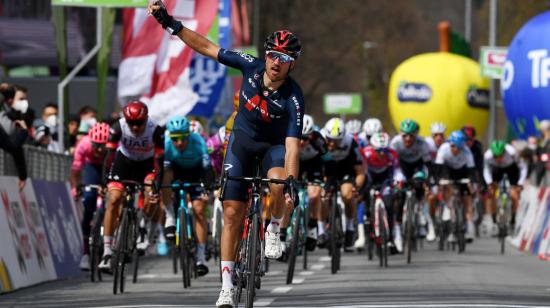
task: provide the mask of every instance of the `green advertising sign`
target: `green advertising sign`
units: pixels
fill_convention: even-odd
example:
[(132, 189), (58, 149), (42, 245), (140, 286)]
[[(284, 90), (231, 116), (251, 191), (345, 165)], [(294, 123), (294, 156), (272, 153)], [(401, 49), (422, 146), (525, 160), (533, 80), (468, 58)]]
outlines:
[(479, 59), (481, 71), (482, 76), (491, 78), (495, 79), (499, 79), (502, 77), (507, 56), (507, 48), (499, 47), (495, 47), (483, 46), (480, 51), (480, 55)]
[(52, 0), (52, 5), (65, 6), (77, 6), (98, 7), (147, 7), (148, 3), (148, 0)]
[(325, 94), (324, 99), (323, 109), (325, 114), (360, 114), (362, 109), (362, 99), (360, 93), (331, 93), (329, 94)]

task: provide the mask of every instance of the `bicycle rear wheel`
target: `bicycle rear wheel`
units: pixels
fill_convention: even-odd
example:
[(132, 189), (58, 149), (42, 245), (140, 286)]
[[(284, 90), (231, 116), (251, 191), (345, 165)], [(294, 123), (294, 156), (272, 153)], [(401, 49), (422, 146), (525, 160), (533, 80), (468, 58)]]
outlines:
[[(137, 282), (138, 273), (139, 269), (139, 261), (140, 257), (137, 248), (133, 247), (132, 246), (132, 251), (133, 271), (133, 277), (132, 282), (135, 283)], [(140, 233), (139, 232), (139, 223), (138, 225), (137, 223), (132, 226), (134, 227), (130, 229), (133, 230), (132, 235), (128, 238), (132, 238), (131, 243), (137, 243), (138, 237)]]
[(260, 264), (260, 258), (263, 257), (258, 255), (259, 249), (260, 218), (258, 213), (254, 213), (252, 219), (252, 223), (251, 228), (249, 231), (249, 255), (247, 259), (248, 263), (248, 269), (249, 271), (247, 279), (247, 296), (246, 307), (253, 307), (253, 305), (255, 294), (258, 265)]
[(286, 284), (291, 284), (293, 279), (295, 267), (296, 260), (298, 251), (298, 245), (300, 241), (299, 237), (299, 233), (301, 217), (301, 208), (299, 205), (295, 210), (292, 222), (292, 235), (289, 254), (287, 275)]
[(90, 251), (90, 274), (91, 282), (95, 282), (97, 277), (98, 282), (102, 280), (101, 271), (98, 270), (98, 266), (101, 260), (102, 255), (103, 243), (101, 229), (103, 218), (103, 213), (102, 209), (98, 209), (94, 214), (94, 217), (92, 221), (92, 227), (90, 237), (90, 241), (89, 245)]

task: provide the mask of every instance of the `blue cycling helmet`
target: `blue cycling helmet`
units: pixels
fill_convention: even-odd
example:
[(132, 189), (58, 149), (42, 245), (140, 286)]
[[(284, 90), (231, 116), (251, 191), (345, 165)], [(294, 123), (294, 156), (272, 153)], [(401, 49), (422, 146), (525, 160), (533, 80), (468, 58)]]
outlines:
[(190, 130), (190, 125), (188, 119), (184, 116), (174, 116), (168, 120), (166, 127), (169, 133), (172, 134), (185, 134), (183, 135), (189, 134)]
[(456, 130), (452, 132), (448, 140), (449, 140), (449, 142), (459, 148), (463, 148), (464, 145), (466, 141), (466, 136), (462, 130)]

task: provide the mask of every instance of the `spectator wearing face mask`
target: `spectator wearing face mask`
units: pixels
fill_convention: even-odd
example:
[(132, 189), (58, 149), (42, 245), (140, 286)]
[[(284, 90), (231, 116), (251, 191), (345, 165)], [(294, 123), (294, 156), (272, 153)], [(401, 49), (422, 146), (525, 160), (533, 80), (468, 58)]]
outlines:
[(20, 189), (24, 188), (27, 175), (26, 165), (24, 156), (23, 145), (29, 135), (28, 134), (27, 126), (23, 118), (28, 108), (28, 104), (15, 100), (16, 88), (6, 83), (0, 83), (0, 148), (4, 150), (12, 155), (17, 169), (19, 180), (18, 185)]
[(30, 105), (28, 98), (28, 90), (26, 87), (19, 85), (14, 85), (16, 91), (14, 98), (14, 106), (18, 106), (23, 115), (23, 119), (25, 122), (29, 132), (31, 138), (33, 134), (33, 129), (32, 125), (35, 118), (35, 111)]
[(63, 152), (58, 142), (54, 140), (51, 135), (49, 127), (46, 125), (42, 125), (38, 127), (37, 126), (34, 137), (35, 142), (35, 146), (40, 147), (52, 152), (59, 153)]
[(89, 129), (97, 122), (96, 118), (97, 114), (96, 110), (92, 107), (87, 105), (83, 107), (82, 107), (79, 112), (80, 122), (78, 130), (77, 138), (77, 142), (84, 136), (88, 134)]
[(67, 130), (68, 138), (69, 154), (73, 154), (76, 147), (78, 134), (78, 131), (80, 123), (80, 118), (79, 116), (75, 114), (71, 114), (69, 118), (68, 128)]

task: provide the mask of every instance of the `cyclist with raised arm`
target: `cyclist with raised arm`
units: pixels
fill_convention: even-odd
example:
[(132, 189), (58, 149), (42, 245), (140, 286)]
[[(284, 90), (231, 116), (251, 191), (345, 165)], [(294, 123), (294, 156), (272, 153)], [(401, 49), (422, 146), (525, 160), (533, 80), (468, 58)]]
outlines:
[(485, 207), (485, 214), (483, 218), (482, 225), (487, 231), (494, 234), (499, 230), (495, 230), (492, 214), (496, 213), (495, 198), (495, 194), (499, 183), (503, 178), (505, 174), (511, 186), (510, 191), (510, 197), (512, 201), (512, 215), (510, 223), (515, 226), (515, 214), (518, 206), (521, 188), (525, 181), (528, 169), (527, 165), (519, 156), (515, 148), (501, 140), (491, 142), (490, 149), (485, 152), (484, 157), (484, 171), (483, 173), (485, 181), (488, 186), (488, 192)]
[[(396, 151), (399, 157), (400, 166), (406, 180), (412, 180), (414, 176), (417, 172), (422, 171), (427, 175), (432, 161), (429, 146), (423, 137), (418, 136), (419, 128), (418, 123), (411, 119), (404, 119), (400, 125), (400, 133), (393, 138), (389, 146)], [(405, 192), (402, 191), (397, 205), (394, 230), (393, 231), (393, 238), (396, 249), (399, 253), (403, 251), (403, 243), (401, 231), (401, 225), (405, 200)]]
[[(470, 150), (466, 145), (466, 135), (460, 130), (452, 132), (448, 140), (438, 150), (435, 162), (435, 175), (436, 179), (447, 179), (456, 181), (463, 179), (469, 179), (475, 182), (475, 167), (474, 158)], [(468, 184), (462, 184), (460, 188), (466, 221), (466, 230), (465, 237), (467, 241), (472, 241), (474, 237), (475, 233), (473, 218), (471, 191)], [(452, 194), (452, 187), (446, 184), (443, 190), (445, 200), (448, 200)]]
[[(107, 152), (104, 163), (104, 170), (103, 174), (107, 174), (106, 169), (109, 164), (108, 161), (112, 161), (108, 179), (108, 200), (104, 220), (104, 253), (103, 258), (98, 267), (103, 271), (110, 272), (112, 251), (111, 245), (126, 186), (120, 181), (129, 180), (154, 185), (160, 187), (163, 172), (164, 150), (164, 129), (156, 124), (148, 115), (148, 107), (141, 101), (131, 101), (123, 109), (123, 117), (113, 124), (110, 128), (109, 140), (107, 144)], [(150, 186), (145, 188), (144, 195), (144, 213), (147, 219), (153, 219), (158, 213), (158, 195)], [(137, 249), (146, 250), (148, 244), (144, 232), (143, 224), (140, 229), (141, 238)]]
[[(300, 143), (300, 179), (305, 179), (310, 183), (315, 183), (322, 184), (324, 175), (322, 157), (327, 151), (327, 146), (325, 140), (319, 131), (315, 128), (314, 119), (309, 115), (304, 115), (302, 135)], [(325, 236), (325, 227), (326, 213), (323, 209), (321, 201), (321, 197), (322, 189), (320, 185), (308, 185), (307, 189), (310, 211), (310, 217), (308, 221), (308, 231), (306, 243), (307, 249), (311, 251), (316, 247), (318, 237)]]
[[(343, 121), (338, 118), (331, 118), (325, 125), (321, 132), (327, 143), (328, 152), (324, 155), (323, 159), (325, 162), (325, 172), (329, 183), (334, 184), (340, 182), (340, 193), (345, 206), (346, 224), (345, 240), (344, 247), (345, 251), (353, 251), (355, 232), (356, 205), (359, 190), (363, 187), (365, 180), (365, 173), (362, 159), (357, 142), (354, 140), (353, 135), (346, 133)], [(319, 238), (319, 245), (325, 244)], [(331, 206), (338, 206), (334, 204)]]
[[(157, 1), (149, 5), (149, 11), (164, 28), (181, 39), (188, 47), (203, 55), (241, 71), (244, 77), (239, 94), (240, 103), (229, 142), (223, 167), (229, 176), (238, 176), (253, 175), (254, 157), (259, 157), (262, 161), (262, 171), (270, 178), (287, 179), (287, 185), (270, 184), (272, 204), (271, 221), (265, 233), (265, 256), (275, 260), (282, 255), (282, 249), (279, 232), (285, 209), (285, 200), (288, 206), (296, 202), (297, 190), (295, 179), (298, 175), (299, 155), (299, 144), (302, 132), (302, 124), (304, 109), (304, 99), (300, 87), (289, 75), (301, 53), (301, 44), (296, 35), (286, 30), (277, 31), (268, 36), (264, 44), (266, 52), (265, 59), (259, 59), (250, 55), (221, 48), (204, 37), (186, 27), (169, 15), (161, 1)], [(228, 180), (224, 196), (224, 223), (221, 250), (222, 288), (216, 306), (221, 307), (235, 307), (232, 274), (234, 269), (236, 249), (240, 240), (246, 207), (248, 185), (243, 182)]]
[[(91, 128), (86, 136), (83, 137), (78, 143), (75, 150), (71, 171), (71, 184), (73, 197), (77, 196), (77, 188), (79, 184), (88, 185), (102, 185), (102, 181), (103, 163), (106, 151), (105, 147), (109, 137), (109, 125), (106, 123), (95, 123)], [(96, 203), (98, 191), (95, 189), (89, 189), (85, 188), (83, 191), (83, 197), (84, 213), (81, 225), (83, 237), (83, 255), (80, 262), (80, 268), (83, 270), (89, 270), (89, 238), (91, 230), (91, 222), (96, 209)]]
[[(171, 185), (175, 180), (191, 183), (203, 182), (206, 177), (207, 173), (210, 169), (210, 159), (205, 142), (201, 136), (194, 132), (190, 131), (190, 122), (185, 116), (174, 116), (168, 120), (166, 126), (167, 134), (164, 149), (165, 153), (163, 186)], [(205, 276), (208, 272), (208, 268), (206, 264), (205, 251), (208, 226), (205, 212), (206, 202), (203, 197), (204, 191), (203, 187), (191, 187), (187, 191), (192, 203), (192, 208), (195, 221), (195, 230), (197, 239), (196, 262), (197, 271), (199, 276)], [(180, 204), (173, 202), (172, 196), (172, 190), (165, 187), (162, 191), (162, 202), (166, 213), (165, 230), (165, 235), (167, 239), (172, 241), (175, 239), (176, 223), (175, 213)]]
[[(370, 144), (360, 151), (367, 165), (367, 183), (364, 190), (363, 195), (367, 205), (370, 205), (370, 191), (373, 186), (378, 185), (389, 187), (396, 182), (401, 182), (405, 180), (404, 176), (401, 170), (397, 152), (389, 147), (390, 141), (389, 135), (384, 132), (373, 134), (370, 139)], [(393, 215), (393, 199), (391, 194), (391, 190), (382, 188), (381, 190), (388, 216), (389, 230), (390, 238), (392, 238), (392, 229), (394, 224)], [(358, 248), (365, 246), (365, 239), (364, 228), (359, 224), (359, 236), (354, 246)]]

